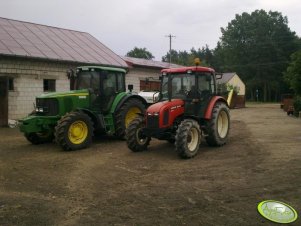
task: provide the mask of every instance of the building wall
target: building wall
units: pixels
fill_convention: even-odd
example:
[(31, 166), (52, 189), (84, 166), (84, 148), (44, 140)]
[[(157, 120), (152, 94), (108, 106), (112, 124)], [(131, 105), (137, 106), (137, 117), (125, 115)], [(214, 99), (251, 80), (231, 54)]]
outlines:
[(227, 83), (231, 85), (239, 87), (239, 90), (238, 95), (245, 95), (245, 85), (239, 77), (238, 75), (234, 75)]
[(153, 80), (158, 80), (160, 75), (160, 69), (156, 69), (140, 68), (130, 68), (130, 69), (127, 75), (126, 76), (126, 89), (128, 85), (129, 84), (133, 84), (134, 88), (134, 90), (133, 91), (138, 93), (140, 90), (140, 80), (144, 80), (151, 77), (155, 79)]
[(69, 82), (66, 76), (66, 70), (70, 68), (75, 68), (76, 65), (67, 64), (59, 62), (41, 61), (37, 61), (26, 59), (12, 58), (8, 58), (2, 57), (0, 60), (0, 76), (6, 76), (13, 79), (14, 89), (13, 91), (9, 91), (8, 96), (8, 119), (19, 119), (27, 115), (33, 110), (33, 104), (35, 101), (35, 97), (43, 93), (43, 79), (56, 79), (56, 91), (66, 91), (70, 89)]

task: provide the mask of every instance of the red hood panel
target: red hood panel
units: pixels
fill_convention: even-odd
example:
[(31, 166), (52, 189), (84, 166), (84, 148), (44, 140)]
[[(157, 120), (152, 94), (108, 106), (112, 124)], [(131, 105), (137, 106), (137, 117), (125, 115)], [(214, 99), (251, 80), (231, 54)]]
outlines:
[(148, 114), (149, 113), (161, 112), (159, 111), (163, 109), (161, 108), (169, 109), (173, 107), (179, 106), (179, 107), (184, 105), (184, 101), (181, 99), (172, 99), (171, 101), (167, 101), (159, 102), (150, 106), (147, 110)]

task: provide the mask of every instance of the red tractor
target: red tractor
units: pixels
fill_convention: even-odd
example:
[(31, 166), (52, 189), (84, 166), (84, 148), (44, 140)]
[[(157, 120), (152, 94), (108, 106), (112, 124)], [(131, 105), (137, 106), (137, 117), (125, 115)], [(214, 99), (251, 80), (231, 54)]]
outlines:
[(216, 74), (214, 70), (210, 68), (196, 66), (194, 67), (188, 67), (168, 69), (162, 70), (161, 84), (160, 101), (150, 106), (147, 110), (145, 114), (133, 120), (127, 128), (126, 132), (127, 144), (128, 148), (135, 152), (146, 150), (152, 137), (161, 140), (166, 140), (171, 143), (175, 143), (176, 150), (181, 158), (193, 158), (198, 152), (200, 144), (203, 136), (209, 146), (222, 146), (227, 142), (230, 125), (230, 121), (229, 108), (226, 100), (222, 97), (217, 95), (216, 80), (222, 77)]

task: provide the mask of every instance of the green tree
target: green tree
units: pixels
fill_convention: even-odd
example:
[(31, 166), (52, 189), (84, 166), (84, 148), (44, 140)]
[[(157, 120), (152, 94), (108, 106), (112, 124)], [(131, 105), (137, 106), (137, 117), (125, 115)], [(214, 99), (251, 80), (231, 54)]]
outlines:
[(289, 83), (290, 87), (297, 95), (301, 96), (301, 51), (299, 51), (292, 54), (291, 59), (291, 61), (285, 73), (284, 73), (286, 81)]
[(150, 60), (154, 58), (154, 57), (151, 52), (150, 52), (145, 48), (141, 48), (135, 47), (135, 48), (127, 53), (126, 56), (131, 57), (146, 59)]
[[(213, 56), (212, 49), (211, 51), (207, 45), (205, 47), (199, 48), (196, 50), (195, 48), (191, 48), (190, 52), (185, 51), (181, 51), (171, 50), (171, 62), (177, 64), (186, 66), (190, 66), (194, 64), (194, 59), (198, 57), (201, 61), (201, 65), (204, 66), (211, 66), (211, 64), (213, 60)], [(170, 54), (169, 52), (164, 56), (162, 57), (162, 61), (165, 62), (169, 62), (170, 58)]]
[(213, 66), (222, 71), (234, 71), (238, 73), (246, 84), (249, 98), (254, 98), (257, 89), (259, 92), (261, 100), (266, 101), (274, 100), (280, 96), (280, 91), (283, 86), (283, 78), (282, 73), (287, 68), (289, 57), (293, 52), (297, 51), (300, 46), (298, 42), (298, 37), (292, 32), (288, 26), (288, 19), (278, 12), (267, 12), (263, 10), (256, 10), (250, 14), (246, 13), (242, 13), (242, 15), (236, 15), (234, 20), (231, 21), (226, 28), (221, 28), (222, 36), (214, 52)]

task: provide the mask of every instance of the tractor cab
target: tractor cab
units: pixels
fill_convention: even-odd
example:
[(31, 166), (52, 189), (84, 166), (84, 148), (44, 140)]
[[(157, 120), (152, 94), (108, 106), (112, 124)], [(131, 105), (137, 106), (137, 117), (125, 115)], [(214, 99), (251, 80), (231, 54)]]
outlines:
[(72, 87), (77, 90), (85, 89), (89, 89), (91, 97), (91, 108), (95, 110), (99, 110), (104, 113), (107, 113), (110, 109), (116, 96), (120, 93), (125, 92), (125, 75), (126, 71), (123, 69), (115, 70), (117, 69), (111, 70), (108, 68), (101, 67), (97, 67), (82, 67), (78, 68), (76, 73), (74, 82)]
[(167, 100), (171, 101), (174, 99), (180, 99), (184, 101), (185, 108), (185, 112), (184, 114), (196, 116), (201, 116), (204, 112), (205, 108), (210, 100), (212, 96), (216, 94), (216, 87), (214, 71), (212, 69), (203, 67), (186, 67), (188, 68), (174, 69), (166, 69), (162, 71), (161, 95), (162, 101)]

